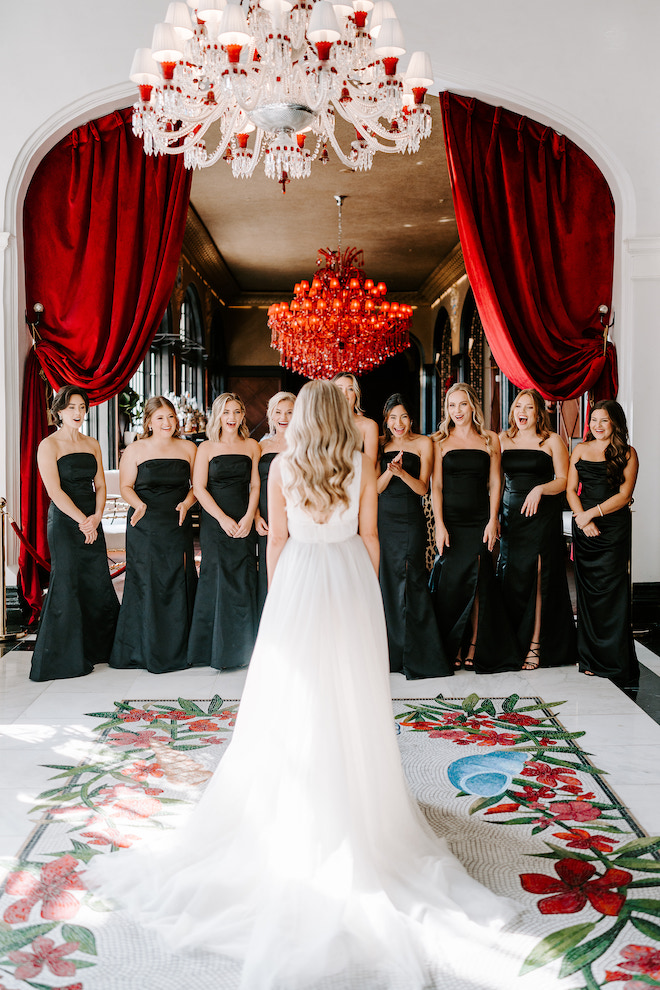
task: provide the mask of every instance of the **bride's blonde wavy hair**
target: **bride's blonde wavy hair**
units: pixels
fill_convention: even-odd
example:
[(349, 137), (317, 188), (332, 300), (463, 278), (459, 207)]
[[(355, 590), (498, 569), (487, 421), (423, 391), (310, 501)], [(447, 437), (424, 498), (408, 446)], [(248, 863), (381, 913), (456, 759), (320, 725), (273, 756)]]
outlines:
[(444, 404), (444, 418), (440, 423), (436, 432), (430, 435), (432, 440), (442, 442), (448, 438), (455, 425), (448, 411), (449, 398), (455, 392), (462, 391), (466, 394), (472, 415), (472, 426), (477, 433), (484, 441), (489, 452), (492, 441), (485, 428), (485, 418), (475, 390), (471, 385), (463, 382), (456, 382), (446, 392)]
[(362, 439), (353, 423), (351, 414), (344, 396), (336, 386), (326, 381), (317, 380), (306, 383), (297, 397), (291, 421), (286, 432), (286, 449), (280, 456), (292, 479), (290, 489), (297, 498), (302, 508), (318, 513), (324, 513), (340, 505), (349, 506), (348, 487), (354, 475), (353, 454), (361, 449)]

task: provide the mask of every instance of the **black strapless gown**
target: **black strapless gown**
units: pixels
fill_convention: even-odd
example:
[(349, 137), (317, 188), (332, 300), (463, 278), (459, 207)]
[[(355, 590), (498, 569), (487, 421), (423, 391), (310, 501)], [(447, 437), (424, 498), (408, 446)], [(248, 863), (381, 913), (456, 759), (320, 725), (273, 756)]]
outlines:
[(144, 668), (156, 674), (185, 668), (188, 638), (197, 582), (190, 511), (180, 527), (176, 506), (187, 497), (190, 487), (190, 466), (187, 460), (176, 458), (153, 458), (139, 464), (134, 490), (148, 508), (134, 528), (130, 523), (134, 510), (130, 508), (127, 515), (125, 588), (110, 665), (117, 668)]
[[(257, 592), (257, 612), (259, 619), (265, 603), (268, 587), (266, 559), (267, 536), (261, 536), (257, 534), (256, 540), (257, 544), (257, 565), (258, 569)], [(271, 465), (277, 455), (276, 451), (263, 454), (259, 462), (260, 488), (259, 511), (264, 520), (268, 523), (268, 513), (267, 490), (268, 477)]]
[(455, 658), (461, 649), (464, 656), (471, 642), (470, 618), (477, 590), (479, 595), (477, 636), (473, 669), (478, 673), (490, 673), (521, 669), (521, 652), (507, 616), (499, 586), (496, 581), (491, 554), (482, 539), (489, 517), (488, 483), (490, 470), (490, 458), (486, 450), (468, 449), (448, 450), (443, 459), (443, 518), (449, 534), (450, 546), (435, 561), (430, 580), (434, 606), (445, 650), (450, 657)]
[[(42, 613), (31, 666), (30, 680), (40, 681), (81, 676), (90, 673), (97, 662), (107, 662), (112, 648), (119, 606), (110, 575), (103, 531), (99, 526), (96, 542), (88, 545), (76, 522), (51, 503), (48, 510), (47, 535), (51, 558), (51, 570), (49, 587)], [(75, 452), (61, 456), (57, 461), (61, 488), (86, 516), (92, 515), (97, 507), (93, 482), (97, 469), (96, 457), (90, 452)]]
[[(632, 635), (630, 558), (631, 552), (631, 513), (627, 506), (615, 512), (593, 519), (601, 534), (596, 537), (587, 537), (573, 523), (574, 567), (577, 597), (577, 651), (580, 670), (590, 670), (596, 675), (609, 678), (622, 689), (635, 690), (639, 683), (639, 668)], [(580, 500), (585, 510), (608, 499), (619, 490), (609, 487), (605, 462), (578, 460), (577, 469), (581, 484)]]
[[(240, 667), (248, 665), (255, 642), (257, 626), (257, 578), (254, 527), (247, 537), (238, 539), (229, 537), (215, 519), (202, 509), (200, 536), (202, 555), (200, 577), (188, 647), (188, 663), (195, 665), (209, 665), (216, 669)], [(244, 516), (248, 506), (252, 459), (245, 454), (226, 454), (213, 457), (209, 463), (207, 489), (223, 512), (237, 521)]]
[(507, 449), (502, 455), (505, 484), (502, 507), (502, 525), (500, 553), (497, 570), (509, 619), (516, 633), (523, 656), (527, 653), (532, 639), (535, 620), (538, 560), (541, 559), (541, 588), (540, 665), (545, 667), (572, 664), (576, 659), (575, 626), (566, 575), (566, 554), (562, 528), (562, 499), (560, 495), (542, 495), (537, 513), (529, 518), (521, 514), (521, 508), (530, 489), (554, 480), (553, 458), (543, 450)]
[[(447, 660), (439, 634), (428, 587), (428, 577), (425, 564), (427, 529), (420, 496), (416, 495), (402, 479), (393, 475), (388, 485), (378, 497), (378, 527), (381, 551), (379, 576), (387, 627), (390, 667), (392, 671), (403, 672), (408, 679), (447, 676), (453, 674), (453, 667)], [(413, 452), (403, 451), (403, 469), (415, 478), (419, 478), (421, 463), (419, 456)], [(400, 452), (390, 451), (381, 456), (381, 471), (386, 471), (388, 463)]]

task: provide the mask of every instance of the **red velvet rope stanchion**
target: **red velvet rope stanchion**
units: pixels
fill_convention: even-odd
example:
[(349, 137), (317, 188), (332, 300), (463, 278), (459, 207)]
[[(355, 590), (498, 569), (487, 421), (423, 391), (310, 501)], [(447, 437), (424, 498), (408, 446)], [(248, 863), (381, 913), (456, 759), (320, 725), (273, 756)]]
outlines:
[(19, 540), (26, 550), (39, 566), (50, 572), (51, 568), (50, 563), (44, 560), (34, 547), (33, 548), (22, 532), (13, 518), (8, 513), (8, 517), (12, 528)]

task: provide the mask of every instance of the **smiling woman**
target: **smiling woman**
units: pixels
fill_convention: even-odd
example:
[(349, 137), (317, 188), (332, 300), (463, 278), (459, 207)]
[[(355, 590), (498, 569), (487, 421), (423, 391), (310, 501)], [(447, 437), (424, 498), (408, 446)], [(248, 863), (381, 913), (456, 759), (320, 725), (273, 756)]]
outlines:
[(139, 667), (158, 673), (180, 669), (186, 666), (186, 648), (197, 580), (195, 569), (191, 525), (188, 513), (195, 500), (191, 485), (191, 473), (195, 457), (195, 445), (179, 436), (179, 424), (173, 404), (162, 395), (148, 400), (145, 406), (142, 436), (124, 450), (120, 464), (120, 492), (130, 507), (127, 516), (126, 553), (126, 583), (110, 665), (119, 668)]
[(105, 480), (98, 441), (80, 432), (90, 405), (88, 395), (74, 386), (64, 386), (53, 399), (51, 411), (59, 429), (41, 442), (37, 456), (39, 470), (51, 502), (48, 514), (48, 539), (52, 566), (50, 583), (33, 657), (30, 678), (37, 681), (80, 676), (92, 672), (95, 662), (108, 661), (117, 619), (118, 603), (109, 574), (104, 536), (100, 523), (106, 496)]

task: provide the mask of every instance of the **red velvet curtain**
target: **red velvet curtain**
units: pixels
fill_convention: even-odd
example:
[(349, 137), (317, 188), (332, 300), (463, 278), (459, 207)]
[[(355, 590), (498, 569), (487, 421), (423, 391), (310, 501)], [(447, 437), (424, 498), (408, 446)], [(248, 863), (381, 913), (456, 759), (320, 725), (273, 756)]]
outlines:
[(456, 216), (466, 267), (490, 348), (501, 370), (518, 388), (535, 387), (549, 400), (574, 398), (591, 389), (597, 399), (617, 396), (616, 353), (610, 344), (604, 353), (603, 330), (598, 309), (601, 304), (611, 307), (614, 242), (614, 205), (608, 185), (594, 162), (574, 143), (545, 126), (498, 107), (492, 107), (477, 100), (443, 92), (441, 98), (445, 141)]
[[(21, 451), (21, 522), (26, 539), (47, 559), (46, 518), (48, 500), (36, 467), (36, 448), (47, 432), (44, 377), (55, 390), (68, 383), (86, 389), (93, 405), (105, 401), (120, 392), (144, 358), (166, 308), (175, 280), (188, 209), (191, 175), (179, 156), (148, 157), (131, 129), (131, 109), (117, 111), (73, 130), (41, 162), (28, 189), (24, 207), (24, 230), (27, 308), (30, 315), (35, 301), (44, 304), (36, 345), (27, 360), (23, 396)], [(42, 576), (23, 548), (19, 560), (22, 591), (36, 618), (41, 605)]]

